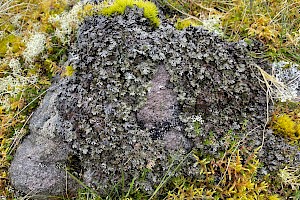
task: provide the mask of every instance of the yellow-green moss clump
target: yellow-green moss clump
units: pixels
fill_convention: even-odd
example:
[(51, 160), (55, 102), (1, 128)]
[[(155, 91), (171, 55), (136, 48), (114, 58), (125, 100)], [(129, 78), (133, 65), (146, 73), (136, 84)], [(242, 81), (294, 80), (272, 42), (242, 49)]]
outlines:
[(126, 7), (131, 7), (136, 6), (143, 9), (144, 11), (144, 17), (148, 18), (155, 26), (159, 26), (160, 22), (160, 20), (158, 17), (158, 9), (154, 3), (148, 1), (138, 0), (115, 0), (113, 4), (107, 7), (102, 9), (100, 12), (102, 15), (110, 16), (113, 14), (124, 14)]
[(272, 127), (275, 132), (276, 133), (284, 136), (292, 140), (299, 140), (300, 138), (300, 122), (299, 118), (298, 120), (287, 114), (281, 114), (283, 115), (275, 116), (273, 118), (273, 122)]
[(182, 19), (184, 20), (178, 19), (175, 25), (175, 28), (179, 30), (182, 30), (190, 26), (197, 26), (202, 25), (198, 22), (197, 22), (194, 20), (188, 18), (186, 19)]
[(65, 70), (63, 74), (63, 76), (72, 76), (73, 75), (75, 71), (73, 67), (74, 66), (67, 66), (66, 65)]
[(16, 53), (23, 45), (21, 41), (21, 38), (12, 34), (5, 36), (1, 39), (0, 40), (0, 57), (4, 57), (7, 52), (8, 51), (10, 50), (11, 52)]

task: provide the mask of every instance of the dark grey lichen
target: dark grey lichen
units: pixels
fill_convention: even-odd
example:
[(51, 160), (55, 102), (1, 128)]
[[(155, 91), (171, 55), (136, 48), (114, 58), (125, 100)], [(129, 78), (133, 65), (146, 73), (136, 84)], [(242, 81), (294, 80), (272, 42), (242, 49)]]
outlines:
[[(257, 143), (249, 146), (254, 149), (261, 145), (261, 134), (266, 121), (267, 105), (265, 90), (258, 81), (259, 71), (254, 67), (258, 64), (266, 69), (267, 65), (259, 60), (254, 60), (248, 56), (252, 46), (244, 42), (232, 43), (225, 42), (215, 35), (201, 28), (192, 28), (182, 31), (176, 31), (172, 25), (165, 23), (157, 29), (144, 25), (146, 22), (140, 10), (126, 10), (125, 16), (117, 16), (111, 19), (99, 16), (86, 19), (79, 31), (78, 44), (74, 53), (79, 56), (75, 64), (77, 72), (76, 76), (72, 79), (72, 86), (76, 91), (71, 90), (60, 97), (59, 109), (63, 117), (73, 125), (72, 131), (61, 134), (64, 139), (72, 144), (72, 148), (78, 152), (83, 163), (83, 169), (91, 173), (83, 175), (93, 182), (95, 186), (104, 186), (117, 181), (122, 170), (127, 174), (135, 175), (150, 162), (156, 162), (152, 170), (156, 173), (148, 177), (151, 185), (158, 183), (159, 179), (168, 167), (168, 160), (174, 149), (178, 152), (187, 153), (193, 146), (205, 155), (209, 154), (217, 158), (221, 152), (226, 150), (222, 140), (223, 134), (231, 129), (240, 137), (248, 131), (254, 129), (253, 133)], [(203, 124), (198, 135), (191, 127), (194, 123), (190, 119), (198, 115), (203, 117)], [(210, 146), (203, 143), (208, 137), (210, 131), (214, 133), (215, 142)], [(180, 142), (172, 148), (166, 148), (172, 140), (167, 137), (176, 139)], [(247, 125), (245, 131), (240, 132), (246, 119)], [(289, 161), (286, 154), (284, 162), (281, 158), (277, 164)], [(265, 162), (272, 161), (264, 157)], [(192, 170), (185, 166), (187, 172)], [(281, 151), (273, 151), (275, 155)], [(115, 175), (112, 179), (111, 174)]]
[[(264, 88), (258, 80), (260, 76), (255, 64), (267, 70), (268, 65), (260, 60), (253, 59), (247, 54), (256, 47), (243, 42), (229, 43), (222, 40), (217, 36), (201, 28), (191, 27), (180, 32), (166, 21), (157, 29), (147, 25), (148, 21), (143, 16), (143, 11), (136, 8), (127, 10), (123, 16), (108, 17), (96, 16), (87, 18), (80, 27), (77, 43), (72, 51), (73, 63), (76, 73), (58, 84), (56, 107), (63, 121), (57, 124), (55, 135), (71, 147), (71, 155), (75, 155), (81, 166), (82, 178), (84, 182), (102, 192), (119, 181), (124, 173), (126, 184), (146, 168), (151, 169), (145, 179), (135, 181), (144, 188), (151, 191), (159, 182), (168, 169), (171, 161), (177, 160), (177, 164), (193, 148), (204, 156), (219, 157), (228, 147), (225, 136), (230, 129), (232, 139), (243, 138), (239, 144), (254, 149), (261, 145), (264, 125), (266, 121), (267, 103)], [(264, 170), (268, 171), (275, 170), (288, 163), (294, 165), (299, 163), (299, 152), (283, 142), (278, 138), (267, 132), (264, 146), (260, 153), (260, 157), (265, 166)], [(189, 158), (178, 173), (194, 177), (198, 172), (193, 159)], [(194, 132), (195, 122), (201, 126)], [(294, 156), (295, 160), (290, 160), (290, 155)]]

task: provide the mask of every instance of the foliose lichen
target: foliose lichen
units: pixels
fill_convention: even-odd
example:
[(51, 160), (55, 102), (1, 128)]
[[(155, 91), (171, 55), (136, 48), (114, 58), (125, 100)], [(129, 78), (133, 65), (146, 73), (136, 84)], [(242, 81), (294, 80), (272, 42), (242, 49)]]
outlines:
[[(146, 168), (151, 169), (146, 178), (135, 182), (150, 192), (170, 167), (170, 159), (178, 163), (193, 148), (202, 154), (216, 157), (221, 156), (220, 152), (226, 150), (226, 141), (224, 137), (228, 130), (232, 129), (232, 138), (243, 138), (241, 144), (252, 150), (262, 144), (262, 136), (266, 119), (267, 103), (264, 90), (257, 79), (260, 75), (254, 66), (259, 65), (267, 71), (269, 65), (261, 60), (251, 58), (247, 53), (257, 50), (257, 46), (243, 42), (233, 43), (224, 42), (218, 36), (199, 27), (190, 27), (180, 32), (167, 22), (163, 22), (157, 29), (153, 29), (145, 17), (143, 10), (134, 7), (125, 9), (124, 14), (112, 17), (100, 16), (89, 17), (84, 21), (79, 30), (77, 43), (72, 52), (73, 56), (74, 75), (65, 79), (60, 85), (61, 90), (56, 105), (64, 122), (57, 126), (57, 136), (70, 145), (82, 169), (82, 179), (89, 185), (103, 192), (108, 187), (117, 183), (123, 173), (126, 182), (130, 181)], [(158, 117), (156, 121), (140, 120), (138, 113), (148, 106), (153, 80), (158, 73), (168, 73), (170, 77), (164, 86), (170, 98), (174, 98), (174, 111), (170, 112), (172, 117)], [(265, 143), (260, 155), (266, 171), (279, 169), (283, 164), (291, 163), (293, 165), (299, 163), (300, 153), (283, 142), (267, 131)], [(189, 158), (178, 173), (194, 177), (198, 172), (194, 165), (195, 160)], [(170, 148), (169, 144), (177, 139), (177, 148)], [(191, 129), (198, 122), (198, 132)], [(208, 139), (215, 141), (205, 143)]]

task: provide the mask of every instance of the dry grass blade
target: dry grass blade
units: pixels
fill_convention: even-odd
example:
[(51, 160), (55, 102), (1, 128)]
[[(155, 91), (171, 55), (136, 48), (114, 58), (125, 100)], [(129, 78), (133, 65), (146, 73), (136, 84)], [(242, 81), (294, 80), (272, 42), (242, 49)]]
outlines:
[(264, 70), (260, 67), (257, 65), (254, 66), (259, 70), (259, 71), (263, 78), (263, 82), (264, 82), (267, 88), (267, 90), (271, 98), (278, 98), (278, 96), (282, 96), (283, 97), (287, 95), (291, 95), (291, 93), (289, 89), (284, 83), (280, 81), (275, 77), (272, 75), (271, 75)]
[[(24, 10), (25, 7), (25, 10), (27, 5), (28, 7), (28, 3), (19, 3), (14, 0), (0, 0), (0, 26), (3, 26), (4, 25), (10, 21), (6, 19), (8, 18), (6, 17), (11, 17), (19, 13), (19, 10)], [(2, 27), (0, 27), (1, 30)]]
[(169, 4), (168, 0), (164, 0), (165, 3), (172, 8), (182, 14), (189, 17), (190, 18), (198, 21), (202, 21), (200, 19), (183, 11), (180, 10), (174, 6), (170, 3)]
[(9, 11), (13, 9), (14, 8), (27, 5), (27, 3), (17, 3), (13, 0), (0, 0), (0, 17), (3, 17), (5, 15), (12, 15)]
[(279, 174), (278, 174), (280, 178), (281, 178), (283, 183), (291, 186), (293, 190), (299, 190), (300, 184), (300, 172), (299, 168), (291, 167), (287, 167), (287, 165), (284, 169), (280, 170), (279, 169)]
[(282, 20), (281, 17), (282, 13), (289, 10), (291, 8), (292, 8), (296, 5), (297, 5), (298, 3), (299, 6), (298, 6), (294, 7), (296, 8), (297, 8), (298, 10), (300, 5), (299, 4), (299, 2), (294, 2), (296, 3), (288, 4), (277, 13), (272, 19), (270, 23), (276, 23), (281, 20)]
[(12, 152), (16, 149), (20, 142), (26, 134), (25, 127), (33, 114), (32, 112), (25, 122), (20, 131), (16, 132), (17, 133), (13, 139), (13, 142), (12, 143), (7, 150), (7, 155), (11, 155)]

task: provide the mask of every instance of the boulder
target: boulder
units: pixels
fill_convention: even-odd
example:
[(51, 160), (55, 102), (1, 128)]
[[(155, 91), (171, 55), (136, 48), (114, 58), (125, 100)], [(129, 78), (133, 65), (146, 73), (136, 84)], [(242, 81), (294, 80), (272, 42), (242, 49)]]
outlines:
[[(198, 27), (190, 27), (181, 31), (176, 30), (173, 25), (164, 20), (159, 28), (152, 27), (149, 21), (143, 17), (143, 11), (137, 8), (127, 9), (124, 15), (111, 17), (95, 16), (86, 18), (79, 29), (77, 41), (70, 53), (70, 59), (76, 71), (72, 77), (66, 77), (53, 86), (30, 122), (30, 135), (26, 137), (18, 149), (10, 168), (11, 180), (16, 189), (22, 192), (36, 194), (61, 194), (64, 190), (65, 171), (56, 165), (63, 164), (88, 186), (103, 194), (122, 179), (125, 183), (124, 191), (134, 178), (136, 186), (147, 192), (151, 193), (169, 170), (175, 169), (181, 161), (186, 159), (173, 176), (181, 175), (193, 177), (198, 175), (199, 171), (190, 150), (200, 151), (203, 157), (207, 155), (219, 158), (228, 146), (228, 141), (223, 138), (230, 129), (233, 139), (243, 138), (241, 144), (253, 149), (262, 145), (262, 136), (266, 120), (267, 104), (264, 85), (260, 82), (261, 76), (256, 65), (268, 71), (269, 65), (264, 61), (249, 57), (250, 52), (260, 50), (256, 44), (242, 41), (235, 43), (226, 42), (213, 33)], [(299, 164), (299, 151), (285, 143), (280, 137), (275, 137), (269, 130), (266, 134), (265, 146), (260, 150), (260, 158), (264, 165), (264, 172), (276, 171), (285, 164)]]

